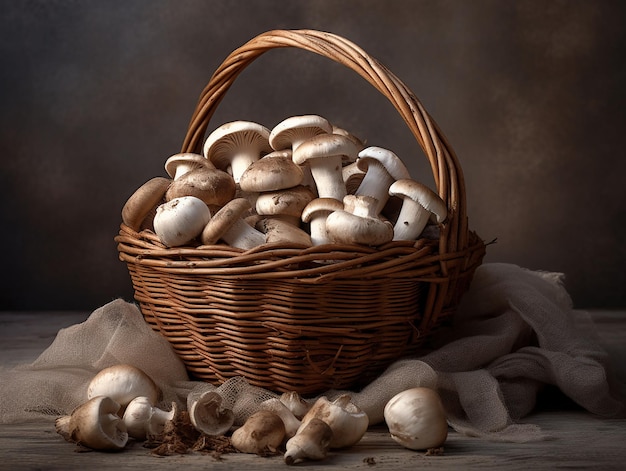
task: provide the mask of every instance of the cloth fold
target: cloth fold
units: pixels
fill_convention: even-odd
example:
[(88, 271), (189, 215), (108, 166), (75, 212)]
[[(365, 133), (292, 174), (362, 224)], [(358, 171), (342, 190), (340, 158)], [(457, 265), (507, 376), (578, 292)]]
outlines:
[[(567, 396), (591, 413), (606, 417), (616, 417), (624, 414), (624, 403), (611, 388), (608, 372), (608, 356), (587, 332), (578, 327), (579, 316), (585, 314), (574, 310), (560, 274), (531, 271), (514, 264), (484, 264), (477, 269), (469, 290), (463, 297), (450, 327), (440, 331), (434, 339), (439, 347), (421, 357), (400, 359), (361, 391), (328, 391), (324, 395), (332, 398), (341, 393), (350, 392), (355, 403), (367, 412), (372, 424), (382, 422), (384, 405), (395, 394), (410, 387), (421, 386), (436, 388), (442, 397), (451, 426), (459, 432), (492, 440), (518, 442), (545, 439), (546, 435), (537, 426), (518, 422), (535, 408), (538, 392), (546, 385), (556, 386)], [(87, 384), (98, 370), (116, 363), (129, 363), (146, 371), (163, 390), (162, 406), (166, 409), (173, 400), (184, 407), (188, 393), (207, 387), (206, 383), (190, 381), (182, 363), (166, 340), (147, 325), (136, 305), (120, 300), (115, 300), (93, 312), (85, 322), (60, 331), (52, 344), (34, 363), (0, 371), (0, 422), (5, 423), (53, 418), (68, 413), (84, 401)], [(241, 378), (233, 378), (219, 387), (237, 410), (246, 411), (237, 419), (242, 422), (263, 397), (272, 396), (272, 392), (250, 386)]]

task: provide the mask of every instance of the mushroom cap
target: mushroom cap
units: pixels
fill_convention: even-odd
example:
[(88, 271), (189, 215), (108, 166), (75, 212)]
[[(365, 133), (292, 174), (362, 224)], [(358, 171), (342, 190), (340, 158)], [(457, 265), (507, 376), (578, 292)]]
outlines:
[(203, 245), (214, 245), (233, 225), (239, 219), (251, 208), (250, 202), (245, 198), (235, 198), (224, 205), (220, 210), (215, 213), (202, 230), (201, 239)]
[(379, 147), (371, 146), (360, 151), (358, 155), (357, 164), (362, 170), (366, 170), (372, 161), (379, 162), (395, 180), (410, 178), (410, 173), (400, 158), (393, 152), (387, 149)]
[(324, 212), (328, 213), (339, 210), (343, 210), (343, 203), (337, 199), (331, 198), (316, 198), (309, 202), (305, 207), (302, 212), (301, 217), (302, 221), (306, 223), (310, 222), (316, 215)]
[(268, 155), (252, 163), (242, 174), (239, 183), (241, 190), (249, 192), (260, 192), (281, 190), (293, 187), (301, 184), (305, 175), (302, 170), (290, 157), (277, 155), (268, 154)]
[(396, 196), (409, 199), (417, 203), (430, 212), (435, 215), (437, 222), (442, 223), (447, 217), (447, 208), (445, 202), (432, 190), (427, 186), (421, 183), (411, 179), (401, 179), (396, 181), (389, 187), (389, 196)]
[(393, 239), (393, 226), (390, 222), (375, 218), (360, 217), (344, 210), (331, 212), (326, 220), (326, 226), (329, 237), (334, 243), (356, 244), (372, 246), (377, 246), (389, 242)]
[(163, 244), (168, 247), (181, 246), (191, 241), (199, 235), (211, 217), (211, 212), (209, 208), (203, 201), (196, 197), (192, 196), (182, 196), (171, 200), (159, 206), (153, 222), (155, 232)]
[(272, 150), (268, 142), (270, 131), (265, 127), (257, 123), (246, 121), (234, 121), (222, 125), (214, 130), (207, 138), (204, 143), (203, 152), (204, 156), (219, 169), (226, 170), (234, 153), (246, 149), (260, 156)]
[(365, 142), (363, 141), (355, 135), (343, 128), (333, 125), (333, 129), (332, 133), (340, 135), (345, 136), (352, 140), (357, 148), (357, 152), (359, 152), (366, 147)]
[(176, 198), (186, 196), (194, 196), (200, 199), (208, 206), (222, 206), (232, 199), (235, 195), (236, 191), (236, 185), (232, 176), (223, 171), (211, 166), (212, 168), (203, 167), (197, 168), (186, 173), (172, 182), (166, 194), (166, 200), (169, 201)]
[(342, 160), (351, 161), (356, 160), (358, 153), (358, 149), (352, 140), (345, 136), (337, 134), (322, 134), (311, 137), (305, 141), (293, 151), (292, 159), (295, 163), (300, 165), (309, 160), (326, 157), (334, 157), (341, 156)]
[(232, 410), (225, 406), (222, 396), (218, 393), (214, 391), (205, 391), (197, 397), (189, 395), (187, 400), (188, 406), (189, 417), (192, 424), (196, 429), (208, 435), (216, 436), (225, 434), (235, 422), (235, 416)]
[(203, 167), (212, 168), (215, 166), (202, 155), (194, 153), (179, 153), (171, 156), (166, 160), (165, 169), (169, 176), (173, 179), (178, 178), (184, 174), (181, 170), (185, 173), (194, 169)]
[(154, 406), (159, 399), (161, 392), (151, 377), (147, 375), (144, 371), (132, 365), (126, 364), (118, 364), (102, 369), (93, 377), (88, 386), (87, 393), (87, 398), (91, 399), (98, 396), (106, 396), (111, 398), (123, 408), (136, 397), (141, 396), (147, 396)]
[(169, 187), (171, 180), (163, 177), (155, 177), (141, 185), (127, 200), (122, 209), (122, 221), (133, 230), (138, 231), (141, 227), (142, 223), (145, 219), (163, 200), (166, 192)]
[(269, 143), (274, 150), (278, 150), (291, 148), (295, 142), (301, 142), (309, 138), (319, 134), (328, 134), (332, 133), (332, 125), (323, 117), (316, 115), (303, 115), (299, 116), (293, 116), (286, 119), (276, 125), (269, 134)]
[(300, 218), (302, 211), (307, 204), (315, 198), (315, 193), (307, 187), (299, 185), (288, 189), (271, 192), (265, 192), (259, 195), (256, 201), (256, 212), (261, 215), (273, 215), (296, 216)]
[(92, 398), (75, 409), (70, 416), (68, 427), (70, 440), (95, 450), (120, 450), (124, 448), (128, 441), (129, 436), (125, 425), (121, 418), (117, 415), (121, 405), (109, 397), (101, 395)]
[(267, 218), (257, 221), (256, 226), (257, 229), (265, 234), (267, 243), (291, 243), (300, 245), (304, 247), (311, 247), (313, 244), (311, 237), (307, 232), (289, 222), (276, 218)]

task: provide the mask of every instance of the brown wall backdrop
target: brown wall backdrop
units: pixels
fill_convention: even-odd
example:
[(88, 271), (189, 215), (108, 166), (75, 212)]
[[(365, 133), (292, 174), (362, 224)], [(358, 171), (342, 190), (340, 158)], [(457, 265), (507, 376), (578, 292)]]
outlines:
[[(0, 309), (93, 309), (117, 296), (132, 299), (130, 280), (114, 244), (124, 200), (143, 182), (164, 172), (165, 159), (178, 151), (198, 95), (216, 67), (228, 53), (257, 34), (272, 29), (309, 28), (334, 32), (355, 42), (388, 67), (414, 91), (451, 141), (465, 169), (471, 226), (486, 240), (498, 239), (488, 250), (487, 262), (510, 262), (530, 268), (564, 272), (576, 307), (625, 307), (626, 161), (624, 157), (626, 68), (624, 64), (626, 3), (620, 1), (386, 0), (106, 0), (0, 0), (0, 133), (1, 159), (0, 184), (1, 258)], [(359, 77), (329, 61), (299, 50), (279, 50), (266, 53), (243, 73), (223, 101), (209, 128), (237, 119), (257, 121), (270, 128), (289, 115), (317, 113), (367, 139), (368, 144), (391, 148), (408, 163), (414, 178), (430, 183), (429, 169), (421, 151), (391, 106)]]

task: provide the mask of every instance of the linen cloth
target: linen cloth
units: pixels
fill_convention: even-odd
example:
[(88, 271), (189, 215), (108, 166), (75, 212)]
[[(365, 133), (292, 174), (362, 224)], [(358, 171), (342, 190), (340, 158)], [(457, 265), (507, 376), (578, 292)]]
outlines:
[[(515, 265), (490, 263), (478, 267), (468, 292), (463, 297), (450, 327), (438, 333), (434, 340), (441, 346), (421, 357), (398, 359), (378, 378), (360, 391), (329, 391), (324, 394), (330, 398), (349, 392), (357, 405), (367, 412), (371, 424), (382, 423), (384, 405), (395, 394), (411, 387), (424, 386), (437, 389), (442, 398), (450, 425), (459, 432), (492, 440), (523, 442), (547, 438), (542, 429), (519, 421), (534, 409), (538, 394), (545, 385), (554, 385), (570, 398), (591, 413), (606, 417), (618, 417), (624, 415), (624, 402), (613, 388), (609, 373), (607, 355), (587, 330), (578, 327), (585, 314), (574, 310), (560, 274), (531, 271)], [(185, 408), (188, 395), (208, 390), (220, 391), (240, 424), (265, 399), (276, 396), (273, 392), (251, 386), (242, 378), (234, 378), (219, 386), (190, 380), (184, 366), (166, 339), (152, 330), (145, 322), (136, 304), (117, 299), (95, 310), (85, 322), (60, 330), (52, 344), (32, 363), (0, 371), (0, 422), (5, 423), (51, 419), (68, 414), (86, 399), (87, 384), (98, 371), (113, 364), (126, 363), (139, 367), (152, 377), (163, 392), (161, 407), (167, 410), (173, 401)]]

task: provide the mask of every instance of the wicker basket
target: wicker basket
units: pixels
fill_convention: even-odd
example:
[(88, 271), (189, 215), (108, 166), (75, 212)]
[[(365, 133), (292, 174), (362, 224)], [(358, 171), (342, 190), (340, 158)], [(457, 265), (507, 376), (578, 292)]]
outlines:
[(121, 260), (127, 263), (138, 303), (148, 324), (167, 338), (194, 377), (218, 384), (234, 376), (244, 376), (251, 384), (279, 392), (294, 390), (304, 395), (318, 393), (330, 388), (355, 388), (367, 383), (397, 358), (416, 353), (430, 333), (444, 320), (450, 317), (485, 254), (485, 245), (467, 226), (464, 182), (458, 160), (445, 138), (416, 97), (392, 73), (356, 45), (336, 35), (310, 30), (286, 31), (265, 32), (231, 53), (216, 71), (200, 97), (182, 147), (182, 152), (199, 152), (212, 114), (240, 72), (260, 55), (273, 48), (295, 47), (327, 57), (357, 72), (390, 101), (399, 112), (429, 159), (438, 192), (449, 207), (449, 218), (442, 226), (439, 240), (422, 239), (411, 242), (393, 242), (378, 248), (333, 244), (304, 249), (294, 246), (265, 245), (246, 252), (227, 246), (165, 248), (151, 231), (136, 232), (123, 224), (116, 239)]

